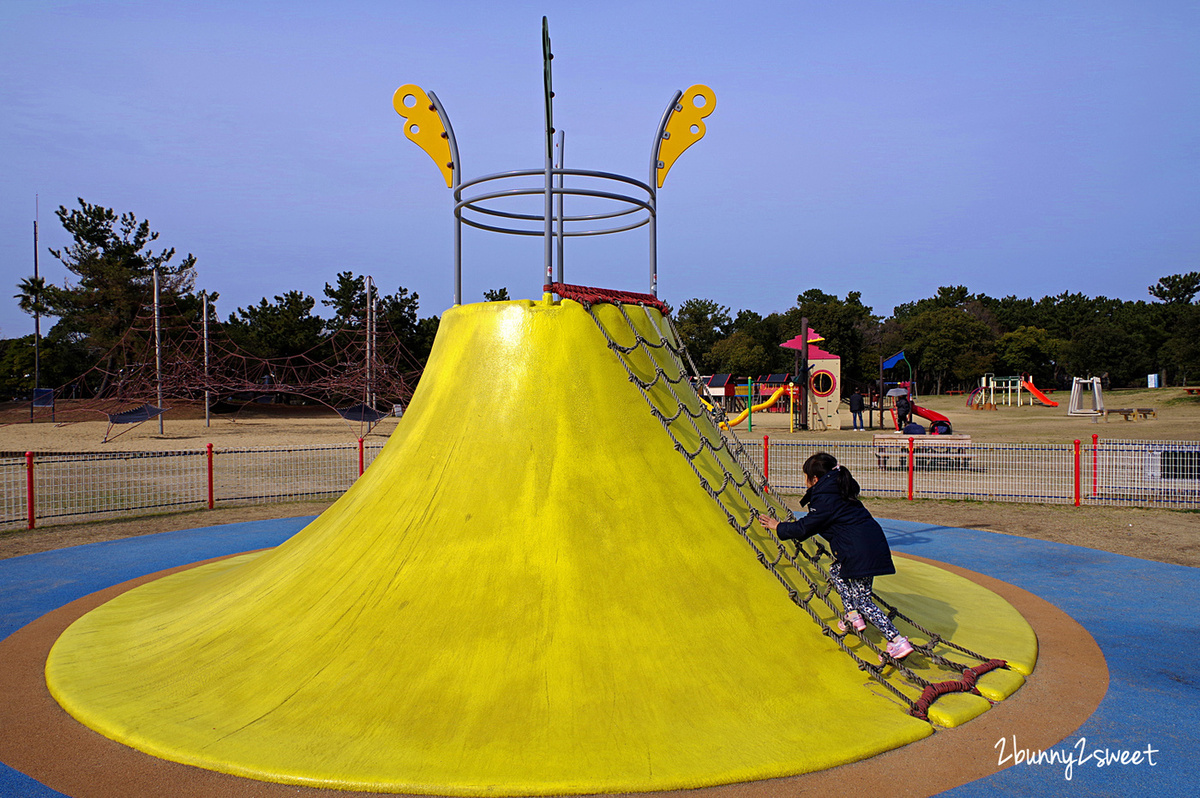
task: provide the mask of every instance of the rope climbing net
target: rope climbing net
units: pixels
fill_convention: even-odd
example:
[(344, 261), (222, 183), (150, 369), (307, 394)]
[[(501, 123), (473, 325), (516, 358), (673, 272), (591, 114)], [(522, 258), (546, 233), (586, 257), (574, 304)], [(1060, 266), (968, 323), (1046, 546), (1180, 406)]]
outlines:
[[(699, 396), (708, 391), (680, 338), (666, 306), (651, 296), (555, 283), (547, 289), (583, 305), (679, 453), (740, 536), (752, 548), (759, 563), (783, 585), (791, 599), (865, 673), (908, 707), (910, 714), (928, 722), (930, 705), (940, 696), (960, 691), (981, 695), (976, 685), (979, 676), (1007, 665), (1005, 661), (987, 657), (959, 645), (923, 625), (873, 592), (872, 597), (884, 608), (891, 621), (901, 620), (925, 636), (928, 642), (912, 641), (915, 649), (951, 679), (927, 679), (850, 625), (843, 632), (825, 620), (842, 616), (827, 570), (833, 555), (815, 538), (789, 549), (776, 534), (755, 521), (760, 511), (780, 520), (794, 520), (792, 512), (770, 492), (768, 482), (735, 434), (725, 426), (725, 411), (710, 394), (706, 405)], [(846, 639), (852, 635), (877, 656), (876, 663), (865, 659)], [(977, 664), (964, 664), (951, 656), (975, 660)]]
[(165, 297), (157, 337), (153, 309), (144, 306), (114, 346), (96, 356), (95, 364), (70, 382), (54, 390), (61, 403), (55, 416), (61, 425), (100, 413), (108, 416), (110, 424), (145, 421), (136, 414), (164, 412), (157, 404), (207, 404), (213, 413), (233, 416), (248, 406), (283, 401), (293, 397), (305, 403), (324, 406), (361, 427), (374, 421), (383, 413), (368, 413), (377, 406), (407, 405), (422, 367), (383, 319), (359, 317), (313, 336), (317, 340), (291, 354), (273, 357), (257, 355), (233, 339), (224, 325), (214, 318), (207, 324)]

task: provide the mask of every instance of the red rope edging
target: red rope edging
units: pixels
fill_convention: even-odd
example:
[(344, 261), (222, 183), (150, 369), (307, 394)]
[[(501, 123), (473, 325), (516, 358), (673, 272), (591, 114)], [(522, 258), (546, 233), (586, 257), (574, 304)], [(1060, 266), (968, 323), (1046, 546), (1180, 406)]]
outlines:
[(910, 711), (911, 715), (928, 722), (928, 709), (938, 697), (955, 692), (968, 692), (980, 695), (975, 685), (979, 676), (998, 668), (1007, 667), (1006, 660), (993, 659), (967, 669), (963, 671), (961, 680), (951, 680), (930, 684), (924, 690), (921, 696)]
[(590, 287), (559, 283), (545, 284), (543, 290), (547, 293), (556, 293), (561, 297), (588, 304), (606, 303), (611, 304), (623, 303), (634, 304), (640, 304), (657, 309), (664, 314), (668, 314), (669, 310), (666, 304), (651, 294)]

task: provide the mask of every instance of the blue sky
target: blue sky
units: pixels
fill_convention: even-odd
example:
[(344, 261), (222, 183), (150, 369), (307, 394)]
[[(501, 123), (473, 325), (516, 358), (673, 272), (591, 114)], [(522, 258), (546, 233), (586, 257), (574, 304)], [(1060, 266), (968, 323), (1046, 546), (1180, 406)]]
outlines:
[[(198, 256), (199, 287), (220, 292), (220, 315), (294, 288), (316, 296), (342, 269), (372, 275), (387, 293), (403, 285), (421, 296), (421, 315), (440, 313), (452, 303), (452, 198), (428, 157), (404, 138), (390, 95), (408, 81), (437, 92), (455, 126), (465, 177), (543, 165), (540, 17), (547, 14), (554, 46), (555, 122), (566, 131), (567, 165), (646, 177), (654, 129), (673, 91), (704, 82), (717, 93), (706, 138), (681, 157), (659, 195), (660, 296), (675, 304), (694, 296), (765, 313), (784, 310), (808, 287), (843, 296), (856, 289), (877, 314), (955, 283), (993, 295), (1040, 296), (1068, 291), (1139, 300), (1160, 276), (1200, 269), (1200, 3), (1037, 0), (1033, 2), (465, 2), (92, 2), (9, 0), (0, 6), (0, 280), (11, 289), (31, 272), (35, 194), (41, 200), (42, 273), (56, 283), (68, 274), (44, 249), (66, 243), (52, 210), (80, 198), (148, 219), (163, 245)], [(541, 241), (467, 231), (464, 241), (464, 297), (469, 302), (502, 285), (516, 298), (541, 295)], [(566, 281), (646, 291), (646, 235), (639, 232), (568, 242)], [(8, 299), (0, 302), (0, 338), (28, 334), (33, 323)]]

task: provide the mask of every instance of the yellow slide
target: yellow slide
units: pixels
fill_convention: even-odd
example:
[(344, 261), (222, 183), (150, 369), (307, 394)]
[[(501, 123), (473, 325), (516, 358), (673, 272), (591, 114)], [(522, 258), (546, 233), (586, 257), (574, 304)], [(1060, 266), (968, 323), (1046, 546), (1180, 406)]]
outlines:
[[(777, 390), (765, 401), (753, 406), (753, 412), (762, 411), (774, 406), (787, 391), (789, 386), (783, 386)], [(748, 417), (750, 410), (744, 410), (731, 420), (720, 425), (723, 429), (738, 425)], [(707, 408), (711, 410), (712, 406), (706, 401), (702, 400)]]
[[(321, 516), (276, 549), (190, 569), (131, 590), (80, 618), (56, 641), (45, 668), (53, 697), (76, 719), (105, 736), (152, 755), (230, 774), (312, 787), (459, 796), (584, 794), (684, 789), (797, 774), (859, 760), (928, 736), (933, 727), (907, 714), (907, 706), (869, 680), (803, 610), (757, 557), (773, 544), (756, 523), (745, 541), (697, 477), (720, 486), (720, 463), (743, 474), (727, 452), (704, 447), (722, 439), (691, 391), (676, 397), (678, 369), (661, 350), (632, 352), (622, 364), (587, 311), (574, 301), (483, 302), (446, 311), (417, 393), (387, 445), (361, 479)], [(935, 567), (900, 558), (897, 575), (876, 580), (880, 593), (965, 647), (1009, 660), (1023, 674), (1035, 666), (1037, 640), (1018, 612), (993, 593)], [(990, 707), (983, 696), (953, 695), (937, 700), (937, 722), (952, 726)], [(646, 402), (670, 413), (680, 400), (697, 415), (676, 422), (681, 447), (697, 454), (694, 467), (677, 450)], [(603, 304), (596, 317), (621, 346), (635, 341), (619, 309)], [(743, 524), (767, 501), (729, 487), (722, 499)], [(629, 314), (652, 342), (672, 335), (657, 310)], [(1004, 670), (1005, 683), (983, 677), (979, 685), (996, 701), (1017, 689), (1021, 674)], [(957, 678), (916, 653), (905, 662), (931, 680)], [(794, 569), (779, 577), (792, 586), (801, 582)]]

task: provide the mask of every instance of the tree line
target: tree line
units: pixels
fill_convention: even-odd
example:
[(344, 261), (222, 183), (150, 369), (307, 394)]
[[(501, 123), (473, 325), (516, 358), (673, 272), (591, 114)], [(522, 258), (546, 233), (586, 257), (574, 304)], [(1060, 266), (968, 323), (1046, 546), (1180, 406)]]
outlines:
[[(206, 299), (196, 288), (196, 257), (191, 254), (177, 260), (175, 248), (154, 249), (159, 234), (130, 213), (121, 214), (79, 198), (79, 208), (59, 207), (55, 214), (72, 240), (68, 247), (47, 250), (73, 275), (61, 286), (47, 283), (44, 278), (27, 277), (18, 284), (15, 298), (23, 312), (56, 319), (40, 342), (40, 387), (64, 386), (98, 363), (113, 373), (129, 364), (114, 361), (128, 354), (117, 345), (153, 303), (153, 282), (157, 271), (161, 312), (160, 329), (167, 346), (198, 328)], [(216, 291), (207, 292), (209, 322), (220, 325), (223, 336), (249, 357), (274, 360), (304, 354), (319, 360), (332, 336), (342, 330), (361, 330), (365, 322), (366, 278), (344, 270), (325, 286), (320, 303), (332, 315), (328, 319), (317, 314), (317, 299), (295, 289), (235, 310), (222, 322), (215, 311)], [(393, 293), (376, 292), (376, 329), (393, 336), (411, 357), (411, 362), (397, 365), (401, 369), (419, 369), (427, 359), (439, 322), (439, 316), (419, 317), (419, 295), (401, 286)], [(34, 335), (0, 341), (0, 397), (30, 396), (34, 384)], [(508, 298), (505, 288), (488, 294)]]
[(958, 286), (939, 287), (934, 296), (899, 305), (885, 318), (862, 304), (860, 292), (849, 292), (844, 299), (813, 288), (799, 294), (792, 309), (764, 316), (748, 309), (732, 314), (729, 308), (709, 299), (688, 299), (675, 312), (677, 329), (702, 372), (750, 376), (794, 371), (794, 352), (779, 344), (801, 333), (802, 318), (826, 340), (818, 345), (842, 358), (843, 385), (861, 388), (878, 380), (880, 360), (902, 351), (916, 370), (917, 386), (924, 394), (975, 387), (983, 374), (1014, 375), (1029, 373), (1039, 385), (1069, 387), (1072, 377), (1101, 376), (1110, 388), (1144, 386), (1147, 373), (1165, 373), (1167, 384), (1186, 384), (1200, 377), (1200, 271), (1164, 276), (1147, 289), (1152, 301), (1127, 301), (1067, 292), (1039, 299), (1011, 297), (996, 298)]
[[(966, 286), (940, 286), (934, 296), (896, 306), (890, 316), (876, 315), (854, 290), (843, 298), (812, 288), (798, 294), (794, 308), (764, 316), (746, 308), (735, 313), (712, 299), (693, 298), (682, 303), (674, 313), (678, 330), (700, 371), (751, 377), (794, 370), (794, 352), (779, 345), (800, 333), (803, 318), (826, 339), (820, 346), (842, 358), (843, 386), (864, 386), (877, 380), (880, 360), (902, 350), (915, 367), (920, 390), (925, 393), (973, 387), (984, 373), (1031, 374), (1039, 384), (1065, 387), (1073, 376), (1103, 376), (1111, 388), (1144, 384), (1145, 374), (1165, 372), (1167, 384), (1184, 384), (1200, 375), (1200, 272), (1164, 276), (1148, 289), (1150, 300), (1128, 301), (1070, 293), (1036, 299), (971, 293)], [(48, 250), (73, 275), (60, 287), (33, 276), (20, 281), (15, 298), (23, 312), (56, 319), (41, 342), (41, 387), (64, 385), (95, 364), (114, 356), (117, 344), (152, 301), (154, 272), (158, 274), (161, 305), (170, 311), (162, 326), (168, 330), (183, 328), (182, 319), (199, 319), (204, 300), (196, 288), (196, 257), (190, 254), (177, 260), (175, 248), (154, 249), (158, 235), (147, 222), (79, 199), (79, 208), (59, 207), (55, 214), (72, 241), (66, 248)], [(300, 291), (288, 291), (232, 312), (222, 324), (226, 336), (249, 356), (271, 359), (317, 351), (338, 330), (362, 328), (366, 297), (365, 277), (343, 270), (325, 285), (321, 302), (332, 318), (316, 315), (317, 299)], [(426, 361), (439, 323), (439, 316), (420, 317), (418, 294), (403, 287), (377, 298), (377, 320), (394, 334), (418, 367)], [(0, 341), (0, 396), (29, 396), (34, 382), (34, 335)], [(486, 301), (509, 299), (506, 288), (486, 291)], [(208, 292), (210, 321), (216, 322), (216, 292)]]

